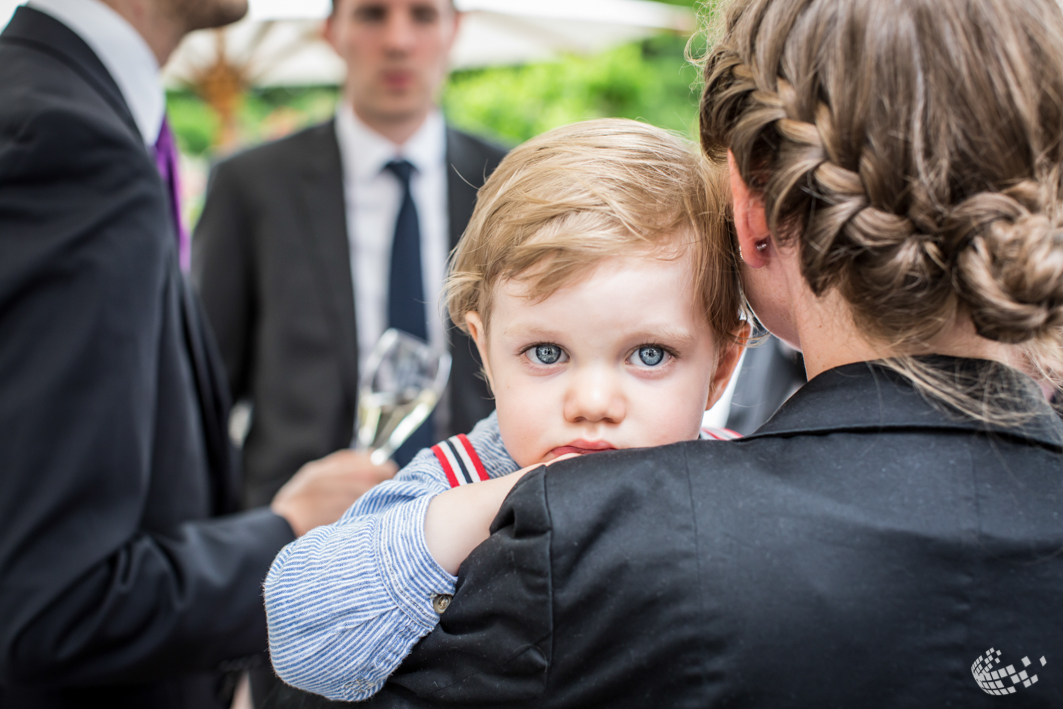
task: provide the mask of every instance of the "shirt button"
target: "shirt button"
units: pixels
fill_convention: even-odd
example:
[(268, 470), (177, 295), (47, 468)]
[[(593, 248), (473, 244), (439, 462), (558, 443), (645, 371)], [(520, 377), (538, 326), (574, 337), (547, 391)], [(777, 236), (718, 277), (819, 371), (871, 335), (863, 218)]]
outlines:
[(431, 600), (433, 608), (438, 614), (441, 614), (447, 610), (452, 600), (452, 595), (448, 594), (436, 594), (431, 597)]

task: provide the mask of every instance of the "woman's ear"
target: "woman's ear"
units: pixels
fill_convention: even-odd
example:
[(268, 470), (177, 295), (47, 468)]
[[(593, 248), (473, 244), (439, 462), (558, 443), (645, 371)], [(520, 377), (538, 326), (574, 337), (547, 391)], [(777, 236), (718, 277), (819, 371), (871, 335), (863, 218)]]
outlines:
[(764, 205), (760, 196), (752, 191), (740, 175), (735, 159), (729, 149), (727, 155), (735, 225), (741, 257), (748, 266), (755, 269), (767, 265), (772, 247), (772, 239), (768, 227)]
[(731, 340), (719, 342), (721, 350), (711, 384), (709, 395), (705, 408), (706, 412), (718, 401), (726, 389), (743, 353), (751, 331), (749, 323), (744, 321)]
[(494, 389), (488, 354), (486, 331), (482, 321), (478, 313), (474, 311), (468, 311), (465, 316), (466, 325), (470, 335), (476, 345), (483, 366), (483, 370), (492, 392)]

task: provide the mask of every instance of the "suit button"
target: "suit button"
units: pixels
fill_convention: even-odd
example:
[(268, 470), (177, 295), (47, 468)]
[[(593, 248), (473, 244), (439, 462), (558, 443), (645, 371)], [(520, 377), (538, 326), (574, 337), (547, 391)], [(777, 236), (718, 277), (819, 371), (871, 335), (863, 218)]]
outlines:
[(439, 614), (441, 614), (447, 610), (452, 600), (452, 595), (448, 594), (437, 594), (432, 596), (431, 600), (434, 610)]

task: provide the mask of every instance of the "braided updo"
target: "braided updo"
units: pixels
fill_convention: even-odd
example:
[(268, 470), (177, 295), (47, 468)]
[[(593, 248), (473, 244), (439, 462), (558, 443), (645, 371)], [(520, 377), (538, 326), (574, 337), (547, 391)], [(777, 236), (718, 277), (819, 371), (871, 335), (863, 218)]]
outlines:
[(954, 322), (957, 314), (968, 314), (980, 336), (1006, 343), (1063, 345), (1063, 225), (1059, 199), (1063, 158), (1063, 16), (1055, 0), (737, 0), (730, 9), (721, 39), (706, 59), (700, 135), (705, 152), (718, 158), (731, 149), (743, 180), (762, 195), (771, 231), (782, 242), (797, 242), (804, 277), (816, 295), (835, 287), (851, 306), (857, 326), (869, 335), (900, 349), (925, 343)]

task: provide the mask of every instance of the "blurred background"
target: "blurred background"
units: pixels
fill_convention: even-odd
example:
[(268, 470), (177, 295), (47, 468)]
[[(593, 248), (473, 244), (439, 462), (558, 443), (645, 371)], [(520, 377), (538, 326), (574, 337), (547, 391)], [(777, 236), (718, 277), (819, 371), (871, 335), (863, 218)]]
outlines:
[[(698, 71), (684, 59), (689, 40), (696, 27), (700, 0), (457, 0), (456, 5), (466, 13), (453, 56), (453, 70), (440, 101), (452, 125), (511, 146), (558, 125), (595, 117), (615, 116), (640, 119), (694, 137)], [(224, 30), (198, 32), (188, 36), (164, 70), (170, 120), (182, 154), (182, 197), (188, 225), (198, 219), (211, 161), (244, 147), (279, 137), (333, 115), (345, 67), (321, 38), (322, 23), (329, 10), (329, 0), (252, 0), (248, 18)], [(0, 29), (6, 24), (20, 0), (0, 0)]]

